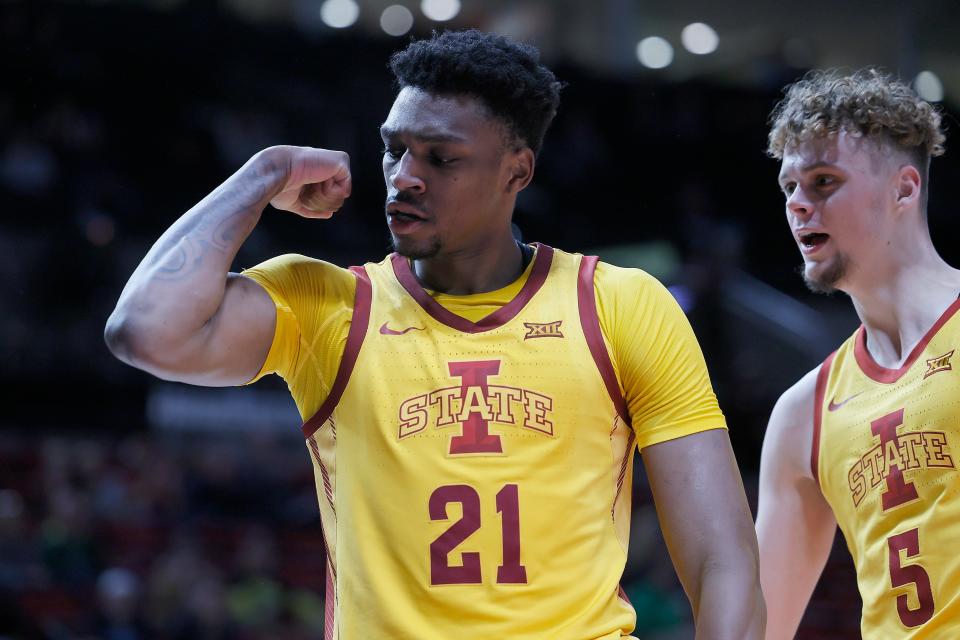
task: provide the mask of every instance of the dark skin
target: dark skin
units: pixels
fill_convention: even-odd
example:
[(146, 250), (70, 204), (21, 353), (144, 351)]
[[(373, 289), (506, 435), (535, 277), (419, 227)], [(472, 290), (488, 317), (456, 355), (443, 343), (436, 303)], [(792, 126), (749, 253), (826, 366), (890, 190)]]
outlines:
[[(210, 386), (236, 385), (250, 380), (261, 368), (273, 339), (277, 312), (270, 297), (256, 282), (227, 270), (243, 242), (254, 228), (267, 204), (308, 218), (328, 218), (340, 207), (352, 188), (348, 157), (340, 152), (299, 147), (273, 147), (263, 151), (177, 221), (158, 240), (128, 282), (106, 327), (107, 343), (118, 358), (163, 378)], [(387, 192), (386, 216), (397, 252), (412, 258), (419, 282), (429, 289), (456, 295), (496, 290), (516, 280), (523, 268), (522, 252), (512, 237), (511, 222), (516, 196), (533, 178), (535, 159), (532, 149), (508, 135), (505, 124), (490, 116), (485, 107), (472, 97), (432, 95), (413, 88), (402, 89), (381, 129), (385, 150), (383, 166)], [(674, 563), (693, 607), (699, 638), (742, 640), (762, 637), (764, 610), (757, 572), (757, 552), (751, 517), (726, 431), (716, 429), (647, 447), (643, 452), (661, 523)]]
[(452, 294), (467, 294), (496, 290), (515, 280), (522, 270), (522, 256), (510, 229), (517, 194), (530, 183), (535, 168), (533, 150), (509, 138), (505, 125), (491, 117), (479, 101), (466, 97), (436, 97), (415, 88), (406, 87), (399, 94), (380, 131), (384, 142), (383, 170), (387, 189), (387, 218), (396, 251), (412, 259), (418, 279), (427, 288)]

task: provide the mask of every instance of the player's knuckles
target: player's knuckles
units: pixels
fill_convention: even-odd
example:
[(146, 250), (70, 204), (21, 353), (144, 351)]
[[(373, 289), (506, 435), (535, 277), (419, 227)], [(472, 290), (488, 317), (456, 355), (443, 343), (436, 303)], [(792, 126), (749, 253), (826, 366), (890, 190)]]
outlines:
[(331, 180), (324, 182), (321, 186), (321, 190), (325, 197), (332, 202), (336, 202), (342, 204), (345, 199), (349, 196), (350, 192), (349, 183), (346, 181)]
[(314, 154), (309, 157), (311, 170), (319, 181), (339, 174), (345, 170), (349, 173), (350, 161), (350, 157), (346, 152), (335, 150), (316, 149)]
[(342, 185), (342, 183), (350, 181), (352, 176), (349, 156), (343, 151), (343, 158), (338, 163), (338, 167), (336, 171), (333, 175), (337, 183)]
[(321, 210), (309, 208), (301, 204), (291, 208), (291, 211), (303, 217), (311, 219), (325, 219), (330, 217), (334, 212), (330, 210)]
[(322, 184), (311, 184), (305, 186), (301, 191), (299, 200), (302, 206), (314, 212), (328, 211), (339, 208), (344, 200), (342, 194), (328, 192)]

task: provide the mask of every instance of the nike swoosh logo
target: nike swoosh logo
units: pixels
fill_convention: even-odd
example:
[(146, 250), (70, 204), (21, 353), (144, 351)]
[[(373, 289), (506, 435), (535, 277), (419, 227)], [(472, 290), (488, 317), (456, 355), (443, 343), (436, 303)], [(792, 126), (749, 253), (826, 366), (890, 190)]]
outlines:
[(863, 393), (863, 390), (847, 398), (839, 403), (835, 403), (834, 400), (835, 398), (830, 401), (828, 405), (828, 411), (833, 412), (839, 409), (843, 406), (850, 401)]
[(379, 329), (379, 333), (383, 335), (403, 335), (411, 331), (417, 330), (418, 331), (422, 331), (425, 329), (422, 327), (408, 327), (404, 329), (400, 330), (395, 330), (388, 327), (388, 323), (386, 321)]

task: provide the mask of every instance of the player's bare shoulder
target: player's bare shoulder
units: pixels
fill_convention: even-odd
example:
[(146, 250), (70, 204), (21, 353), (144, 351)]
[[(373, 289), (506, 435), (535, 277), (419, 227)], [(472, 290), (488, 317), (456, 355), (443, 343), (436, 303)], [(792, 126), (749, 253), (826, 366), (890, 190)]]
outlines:
[(765, 467), (775, 466), (779, 472), (814, 479), (810, 464), (814, 430), (814, 414), (817, 378), (820, 368), (819, 366), (809, 372), (780, 396), (772, 412), (764, 438), (761, 465)]

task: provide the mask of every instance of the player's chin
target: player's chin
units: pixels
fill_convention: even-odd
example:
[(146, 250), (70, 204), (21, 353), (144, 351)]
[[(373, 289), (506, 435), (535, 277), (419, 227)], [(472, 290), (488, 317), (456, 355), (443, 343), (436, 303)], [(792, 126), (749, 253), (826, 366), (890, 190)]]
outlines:
[(814, 293), (832, 294), (839, 290), (841, 282), (848, 272), (849, 264), (848, 260), (842, 255), (836, 255), (824, 260), (806, 260), (800, 268), (801, 274), (806, 285)]
[(429, 258), (436, 256), (441, 251), (441, 243), (435, 236), (426, 238), (418, 238), (410, 236), (401, 236), (391, 233), (391, 240), (394, 251), (404, 257), (413, 260), (417, 260)]

